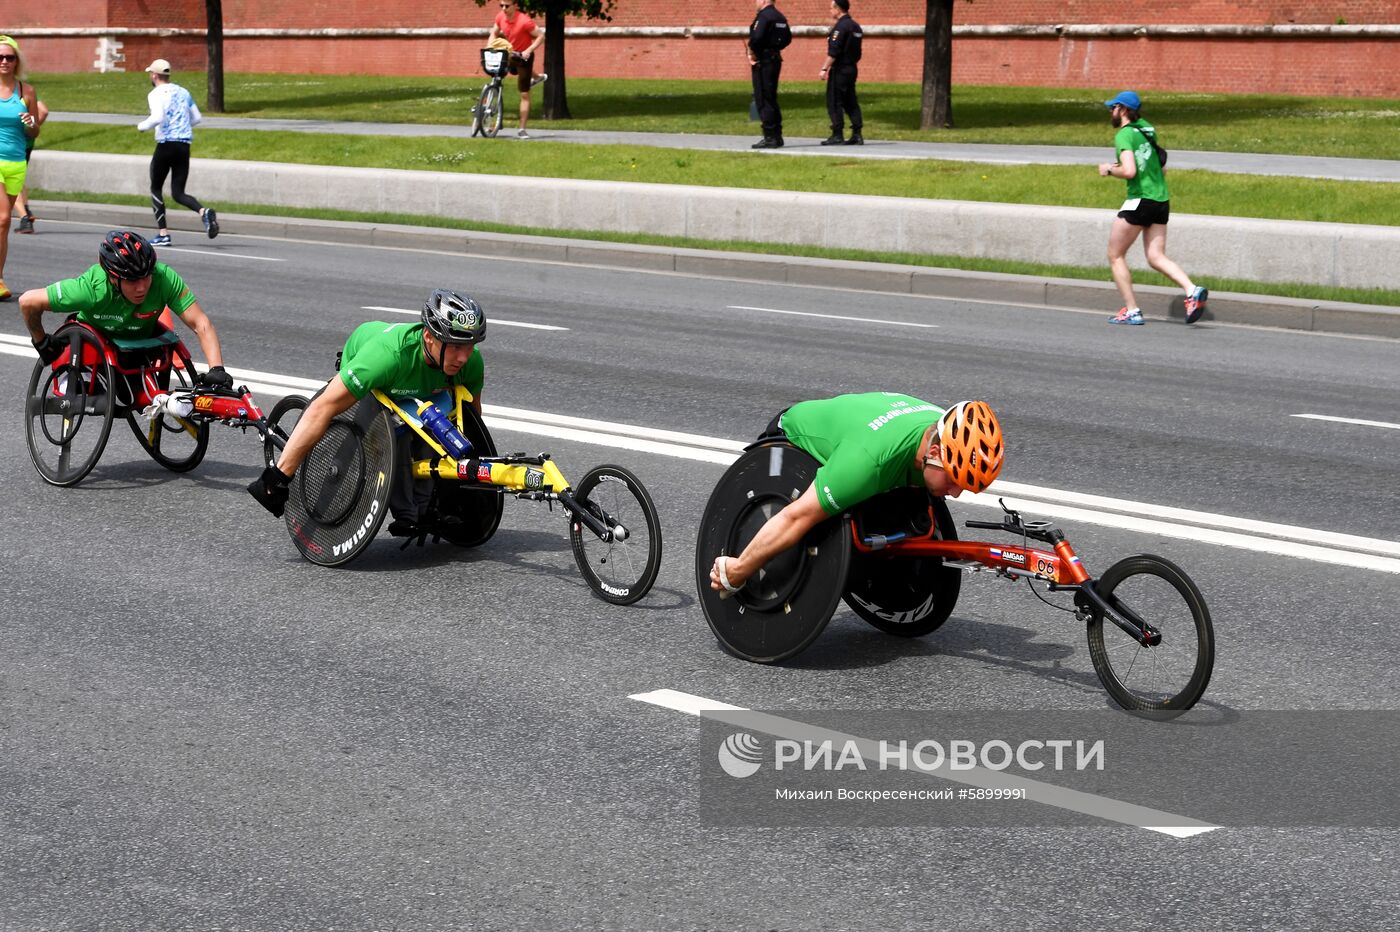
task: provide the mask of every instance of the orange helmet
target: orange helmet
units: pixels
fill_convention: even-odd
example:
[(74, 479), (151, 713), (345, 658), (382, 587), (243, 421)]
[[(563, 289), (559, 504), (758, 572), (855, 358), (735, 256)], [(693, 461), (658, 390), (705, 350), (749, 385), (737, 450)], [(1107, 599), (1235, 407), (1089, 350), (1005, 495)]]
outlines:
[(948, 409), (938, 423), (938, 438), (942, 451), (942, 465), (952, 482), (960, 488), (976, 493), (986, 489), (998, 475), (1004, 463), (1004, 445), (1000, 425), (990, 406), (982, 401), (963, 401)]

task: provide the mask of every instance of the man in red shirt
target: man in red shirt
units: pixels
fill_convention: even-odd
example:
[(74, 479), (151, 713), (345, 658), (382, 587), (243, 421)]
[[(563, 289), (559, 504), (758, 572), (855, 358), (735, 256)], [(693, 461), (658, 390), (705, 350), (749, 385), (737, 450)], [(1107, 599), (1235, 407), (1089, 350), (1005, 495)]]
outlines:
[(530, 108), (530, 88), (546, 80), (548, 76), (543, 72), (533, 76), (533, 54), (544, 39), (545, 30), (537, 27), (533, 19), (519, 9), (518, 0), (500, 0), (500, 12), (496, 15), (488, 41), (503, 37), (509, 42), (513, 50), (510, 62), (510, 72), (518, 76), (518, 88), (520, 97), (518, 138), (528, 139), (527, 125)]

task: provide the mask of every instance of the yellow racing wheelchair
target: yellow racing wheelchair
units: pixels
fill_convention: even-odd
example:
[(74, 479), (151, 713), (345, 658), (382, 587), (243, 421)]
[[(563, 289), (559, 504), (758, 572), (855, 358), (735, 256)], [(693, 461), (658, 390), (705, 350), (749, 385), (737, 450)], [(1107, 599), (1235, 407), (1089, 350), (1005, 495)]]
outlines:
[[(364, 551), (375, 538), (386, 516), (390, 495), (396, 481), (430, 480), (432, 489), (424, 522), (433, 538), (467, 548), (487, 542), (500, 524), (505, 496), (560, 505), (570, 522), (569, 535), (575, 560), (587, 584), (600, 598), (617, 605), (632, 604), (645, 596), (655, 582), (661, 561), (662, 537), (657, 511), (646, 488), (630, 470), (616, 465), (597, 466), (573, 487), (548, 453), (498, 455), (488, 429), (471, 405), (472, 395), (457, 385), (448, 417), (472, 447), (464, 457), (452, 456), (418, 418), (419, 404), (400, 403), (377, 389), (335, 419), (292, 479), (284, 519), (290, 536), (305, 560), (324, 566), (343, 566)], [(299, 395), (281, 399), (267, 416), (272, 436), (289, 436), (310, 401)], [(404, 442), (429, 452), (424, 456), (398, 457), (396, 451)], [(270, 439), (265, 444), (265, 462), (275, 464), (279, 444)]]

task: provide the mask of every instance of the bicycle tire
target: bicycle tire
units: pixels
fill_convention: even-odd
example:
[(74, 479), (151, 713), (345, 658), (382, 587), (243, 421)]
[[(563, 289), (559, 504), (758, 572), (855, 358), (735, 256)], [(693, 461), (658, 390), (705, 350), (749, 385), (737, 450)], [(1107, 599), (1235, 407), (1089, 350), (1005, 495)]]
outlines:
[(501, 107), (502, 97), (502, 87), (499, 81), (493, 80), (482, 90), (478, 104), (482, 135), (491, 138), (495, 138), (501, 129), (503, 122), (503, 115)]
[[(853, 553), (843, 598), (849, 608), (870, 625), (887, 634), (910, 638), (928, 635), (940, 627), (951, 616), (960, 594), (962, 571), (945, 566), (942, 557), (890, 556), (880, 552), (868, 553)], [(956, 527), (945, 501), (939, 497), (929, 499), (935, 518), (939, 540), (958, 540)], [(909, 489), (908, 493), (919, 493), (923, 490)]]
[[(164, 412), (155, 415), (147, 422), (135, 409), (127, 409), (126, 419), (133, 433), (142, 447), (152, 459), (170, 471), (178, 473), (190, 471), (200, 464), (206, 455), (210, 436), (210, 422), (202, 418), (180, 417)], [(183, 369), (172, 365), (162, 375), (160, 388), (164, 391), (189, 392), (193, 387), (190, 375), (194, 370), (192, 361), (187, 352), (176, 352), (171, 359), (179, 358), (184, 365)], [(167, 437), (190, 437), (194, 442), (184, 452), (177, 444), (188, 442), (182, 439), (166, 442)]]
[[(61, 364), (49, 365), (37, 359), (31, 377), (25, 405), (26, 440), (34, 467), (46, 483), (61, 487), (75, 486), (92, 471), (104, 451), (116, 413), (113, 369), (98, 338), (85, 328), (77, 325), (64, 325), (54, 335), (54, 339), (69, 344), (68, 359)], [(83, 437), (93, 437), (92, 450), (80, 454), (77, 466), (72, 463), (73, 447), (85, 422), (94, 417), (101, 418)], [(57, 416), (60, 420), (50, 425), (49, 416)], [(54, 463), (46, 458), (56, 454)]]
[[(1204, 598), (1190, 577), (1172, 562), (1152, 554), (1139, 554), (1115, 563), (1097, 579), (1096, 591), (1111, 605), (1123, 604), (1162, 632), (1162, 642), (1154, 647), (1144, 647), (1095, 608), (1086, 626), (1091, 659), (1102, 684), (1113, 700), (1127, 710), (1164, 718), (1175, 717), (1193, 706), (1205, 692), (1213, 669), (1214, 657), (1213, 625)], [(1188, 615), (1195, 642), (1186, 632)]]
[(310, 401), (306, 397), (298, 395), (289, 395), (280, 399), (266, 416), (268, 437), (263, 438), (263, 466), (276, 466), (280, 451), (270, 438), (274, 434), (285, 443), (290, 437)]
[(570, 540), (577, 565), (586, 582), (598, 597), (617, 605), (633, 604), (650, 592), (659, 572), (663, 545), (658, 513), (646, 488), (632, 472), (621, 466), (601, 465), (586, 474), (575, 490), (575, 501), (610, 525), (619, 524), (629, 531), (626, 541), (603, 541), (576, 519), (570, 522)]

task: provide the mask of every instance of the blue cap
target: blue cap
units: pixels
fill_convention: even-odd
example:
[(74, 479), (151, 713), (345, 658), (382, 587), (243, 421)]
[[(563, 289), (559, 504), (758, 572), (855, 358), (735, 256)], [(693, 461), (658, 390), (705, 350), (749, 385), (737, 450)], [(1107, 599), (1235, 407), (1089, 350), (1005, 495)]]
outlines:
[(1113, 98), (1104, 102), (1106, 107), (1111, 108), (1116, 105), (1121, 105), (1132, 110), (1141, 110), (1141, 101), (1139, 96), (1136, 92), (1130, 91), (1123, 91)]

